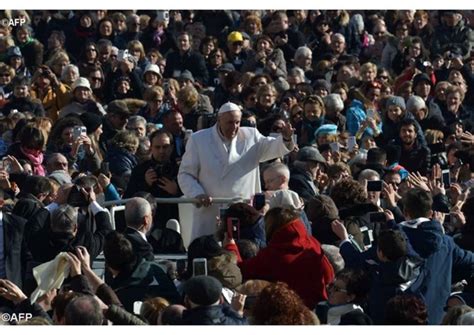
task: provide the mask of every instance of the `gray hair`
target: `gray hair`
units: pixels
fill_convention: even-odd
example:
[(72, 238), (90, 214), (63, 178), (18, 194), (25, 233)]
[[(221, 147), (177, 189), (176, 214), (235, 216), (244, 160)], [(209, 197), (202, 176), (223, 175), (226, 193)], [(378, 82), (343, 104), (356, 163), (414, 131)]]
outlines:
[(130, 199), (126, 204), (125, 209), (125, 220), (127, 225), (138, 230), (143, 224), (143, 218), (151, 214), (151, 207), (149, 202), (143, 198), (135, 197)]
[(323, 98), (323, 99), (326, 111), (341, 112), (344, 108), (344, 103), (340, 95), (336, 93), (332, 93)]
[(294, 57), (295, 59), (301, 56), (311, 56), (312, 58), (312, 53), (311, 49), (305, 46), (300, 46), (295, 52)]
[(364, 180), (368, 180), (373, 177), (379, 178), (377, 179), (380, 180), (380, 175), (377, 171), (370, 169), (366, 169), (362, 171), (361, 171), (359, 175), (358, 180), (360, 183), (364, 181)]
[(415, 110), (426, 109), (426, 104), (424, 100), (420, 97), (416, 95), (412, 95), (408, 100), (406, 105), (407, 109), (407, 111), (412, 112)]
[(336, 34), (331, 35), (331, 41), (332, 43), (335, 39), (336, 41), (336, 38), (342, 39), (342, 40), (345, 44), (346, 40), (343, 34), (339, 33), (334, 33)]
[(130, 126), (136, 125), (141, 123), (145, 128), (147, 124), (147, 123), (146, 119), (144, 117), (137, 115), (132, 115), (134, 116), (130, 116), (128, 120), (128, 125), (132, 125)]
[(300, 68), (296, 66), (295, 67), (291, 69), (288, 73), (288, 76), (296, 76), (302, 78), (302, 81), (306, 80), (305, 79), (305, 75), (304, 71)]
[(62, 204), (52, 213), (51, 218), (51, 222), (50, 227), (53, 232), (62, 233), (73, 233), (74, 229), (77, 224), (78, 216), (78, 209), (67, 204)]
[(358, 33), (360, 33), (364, 31), (364, 22), (363, 18), (361, 14), (356, 14), (352, 16), (350, 20), (350, 26)]
[(63, 69), (61, 75), (61, 80), (65, 80), (66, 74), (72, 68), (77, 75), (79, 78), (79, 70), (77, 66), (73, 64), (67, 64)]
[(283, 176), (287, 179), (285, 180), (289, 180), (290, 176), (290, 171), (287, 165), (284, 164), (279, 162), (275, 162), (267, 166), (263, 171), (263, 173), (268, 172), (273, 172), (281, 176)]

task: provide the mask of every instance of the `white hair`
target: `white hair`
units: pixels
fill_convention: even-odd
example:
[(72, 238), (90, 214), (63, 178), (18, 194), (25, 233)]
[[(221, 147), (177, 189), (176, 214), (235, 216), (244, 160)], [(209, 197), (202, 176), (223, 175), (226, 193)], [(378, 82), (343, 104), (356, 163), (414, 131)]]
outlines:
[(305, 75), (304, 71), (300, 68), (296, 66), (289, 71), (288, 76), (294, 76), (302, 78), (302, 81), (306, 80), (305, 79)]
[(73, 64), (67, 64), (63, 69), (61, 75), (61, 79), (62, 81), (66, 80), (66, 76), (67, 72), (71, 69), (76, 73), (77, 77), (79, 77), (79, 70), (77, 66)]
[(280, 176), (284, 176), (286, 179), (288, 181), (290, 177), (290, 172), (288, 166), (282, 163), (278, 162), (268, 165), (263, 172), (272, 172)]
[(311, 49), (305, 46), (300, 46), (295, 52), (294, 57), (295, 59), (301, 56), (305, 56), (305, 57), (309, 56), (312, 57), (312, 53)]
[(368, 180), (372, 178), (372, 177), (376, 177), (379, 181), (380, 179), (380, 175), (377, 171), (370, 169), (364, 169), (366, 170), (361, 171), (358, 178), (358, 180), (361, 184), (364, 180)]
[(328, 110), (336, 112), (341, 112), (344, 108), (344, 103), (340, 95), (336, 93), (332, 93), (323, 98), (323, 100), (325, 105), (325, 109)]
[(426, 110), (426, 104), (424, 100), (420, 97), (416, 95), (412, 95), (408, 100), (406, 106), (407, 107), (406, 110), (410, 112), (421, 109), (425, 108)]
[(126, 204), (125, 209), (125, 219), (127, 226), (129, 226), (138, 229), (143, 224), (143, 220), (147, 215), (151, 214), (151, 207), (149, 202), (143, 198), (135, 197), (130, 199)]

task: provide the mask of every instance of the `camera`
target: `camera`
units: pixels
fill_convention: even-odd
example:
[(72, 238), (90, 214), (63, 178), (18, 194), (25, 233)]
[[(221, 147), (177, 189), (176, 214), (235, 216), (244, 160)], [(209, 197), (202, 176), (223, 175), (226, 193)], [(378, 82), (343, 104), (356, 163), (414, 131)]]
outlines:
[(155, 171), (158, 177), (164, 177), (170, 179), (174, 179), (175, 175), (172, 167), (169, 163), (164, 163), (162, 164), (157, 164), (154, 168)]

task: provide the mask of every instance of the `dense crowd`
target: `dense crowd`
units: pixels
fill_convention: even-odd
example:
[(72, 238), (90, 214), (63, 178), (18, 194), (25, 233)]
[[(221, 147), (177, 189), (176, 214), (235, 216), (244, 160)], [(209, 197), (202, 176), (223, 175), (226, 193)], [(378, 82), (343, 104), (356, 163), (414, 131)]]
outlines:
[[(0, 247), (0, 315), (30, 313), (30, 320), (1, 319), (13, 324), (128, 325), (400, 325), (474, 324), (474, 92), (474, 33), (471, 26), (472, 11), (446, 10), (286, 10), (181, 10), (7, 11), (0, 12)], [(157, 202), (156, 198), (195, 198), (190, 223), (180, 216), (178, 204)], [(106, 202), (124, 199), (126, 209), (112, 218)], [(102, 254), (105, 260), (105, 275), (97, 275), (94, 263)], [(215, 198), (241, 199), (224, 206), (216, 203)]]

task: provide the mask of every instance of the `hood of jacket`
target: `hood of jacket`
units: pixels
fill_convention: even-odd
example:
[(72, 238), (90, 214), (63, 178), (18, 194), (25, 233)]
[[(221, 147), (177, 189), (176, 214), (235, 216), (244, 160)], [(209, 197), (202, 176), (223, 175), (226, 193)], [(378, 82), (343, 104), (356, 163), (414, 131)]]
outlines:
[[(308, 234), (304, 224), (301, 219), (297, 219), (292, 221), (280, 228), (275, 231), (269, 242), (269, 246), (273, 247), (277, 247), (285, 250), (289, 253), (299, 252), (303, 249), (314, 248), (314, 244), (312, 239)], [(319, 252), (322, 252), (320, 247), (318, 244)]]
[(388, 286), (395, 285), (400, 285), (402, 290), (404, 290), (419, 276), (423, 260), (417, 257), (405, 256), (393, 262), (380, 263), (380, 279), (383, 284)]
[(405, 221), (400, 223), (408, 237), (413, 248), (421, 257), (426, 258), (440, 249), (442, 243), (444, 233), (439, 222), (425, 218), (419, 218), (415, 220)]

